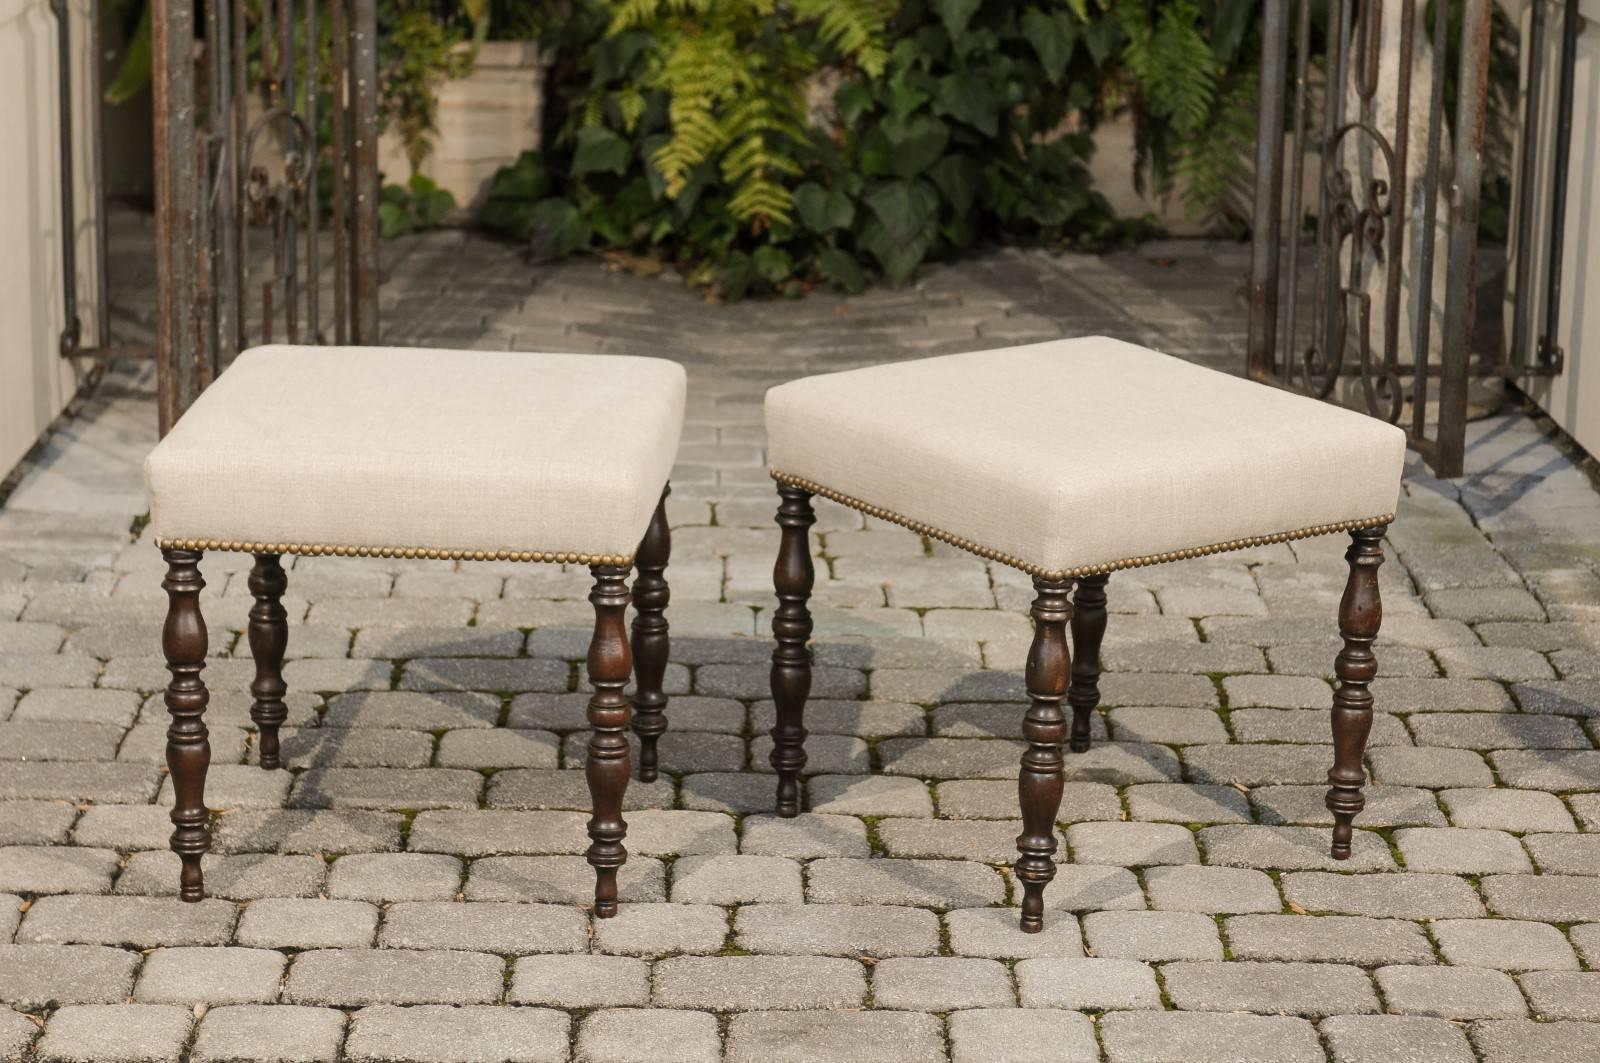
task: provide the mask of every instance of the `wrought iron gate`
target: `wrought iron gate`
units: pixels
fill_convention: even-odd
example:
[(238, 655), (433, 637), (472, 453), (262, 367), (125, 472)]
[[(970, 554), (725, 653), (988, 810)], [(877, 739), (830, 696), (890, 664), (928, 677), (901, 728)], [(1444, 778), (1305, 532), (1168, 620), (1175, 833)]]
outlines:
[[(1316, 24), (1312, 0), (1265, 0), (1247, 369), (1251, 377), (1343, 402), (1399, 425), (1439, 476), (1457, 476), (1463, 472), (1469, 387), (1473, 378), (1557, 372), (1560, 355), (1545, 345), (1530, 359), (1519, 288), (1518, 326), (1509, 357), (1472, 350), (1480, 189), (1484, 157), (1493, 0), (1452, 0), (1460, 15), (1460, 36), (1451, 42), (1451, 0), (1326, 0), (1326, 21)], [(1458, 50), (1454, 121), (1446, 124), (1447, 55)], [(1425, 141), (1412, 144), (1413, 99), (1427, 103)], [(1431, 76), (1426, 85), (1412, 85), (1422, 47), (1431, 47)], [(1302, 192), (1309, 161), (1322, 170), (1313, 197)], [(1394, 81), (1386, 83), (1382, 74), (1385, 45), (1392, 48)], [(1307, 211), (1315, 215), (1315, 235), (1308, 243), (1300, 231)], [(1542, 32), (1544, 0), (1535, 0), (1535, 36)], [(1391, 124), (1380, 121), (1380, 99), (1395, 112)], [(1526, 179), (1519, 190), (1525, 211), (1533, 193)], [(1435, 326), (1435, 291), (1443, 287), (1442, 311)], [(1293, 135), (1294, 152), (1285, 169), (1286, 135)], [(1386, 3), (1389, 27), (1398, 27), (1398, 40), (1386, 40)], [(1316, 62), (1316, 36), (1322, 38), (1321, 63)], [(1531, 42), (1536, 63), (1543, 40)], [(1412, 290), (1404, 291), (1409, 262)], [(1570, 89), (1562, 97), (1570, 117)]]
[(377, 118), (376, 0), (152, 0), (158, 301), (157, 334), (161, 429), (164, 433), (232, 357), (251, 342), (374, 343), (378, 339)]

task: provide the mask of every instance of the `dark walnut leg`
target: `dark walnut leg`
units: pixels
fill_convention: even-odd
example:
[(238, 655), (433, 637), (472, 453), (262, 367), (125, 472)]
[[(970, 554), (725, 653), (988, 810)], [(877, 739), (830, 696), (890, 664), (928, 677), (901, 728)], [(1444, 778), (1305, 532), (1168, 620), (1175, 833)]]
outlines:
[(248, 640), (257, 673), (251, 685), (252, 702), (250, 714), (258, 729), (259, 761), (263, 769), (272, 770), (280, 768), (279, 730), (288, 715), (284, 699), (287, 689), (283, 676), (283, 666), (288, 636), (287, 614), (280, 601), (287, 587), (287, 579), (278, 554), (256, 554), (247, 585), (256, 602), (249, 613)]
[(1352, 852), (1353, 819), (1364, 808), (1363, 786), (1366, 780), (1362, 762), (1372, 721), (1373, 699), (1369, 686), (1378, 668), (1372, 647), (1380, 627), (1382, 615), (1378, 571), (1383, 562), (1382, 541), (1386, 525), (1351, 532), (1351, 545), (1345, 554), (1350, 573), (1340, 607), (1339, 622), (1343, 645), (1335, 660), (1336, 687), (1332, 711), (1334, 764), (1328, 775), (1330, 785), (1325, 804), (1334, 817), (1331, 851), (1333, 859), (1347, 859)]
[(807, 604), (814, 585), (814, 568), (810, 551), (809, 530), (816, 520), (809, 492), (780, 484), (781, 500), (776, 519), (781, 529), (781, 545), (774, 569), (774, 582), (778, 605), (771, 623), (775, 641), (770, 674), (770, 688), (775, 704), (775, 724), (770, 733), (774, 743), (769, 760), (778, 777), (775, 811), (778, 816), (793, 817), (800, 813), (799, 778), (807, 760), (804, 744), (807, 734), (802, 722), (812, 680), (812, 654), (808, 644), (814, 626)]
[(1032, 607), (1035, 631), (1026, 666), (1026, 684), (1031, 704), (1023, 723), (1023, 735), (1029, 748), (1023, 753), (1019, 778), (1019, 798), (1024, 828), (1016, 840), (1019, 853), (1014, 872), (1023, 886), (1021, 929), (1032, 934), (1043, 930), (1043, 892), (1055, 874), (1054, 854), (1057, 848), (1054, 830), (1063, 792), (1063, 744), (1068, 726), (1061, 705), (1067, 691), (1071, 659), (1065, 629), (1072, 614), (1071, 581), (1048, 581), (1035, 578), (1036, 599)]
[(1080, 753), (1090, 750), (1092, 718), (1099, 703), (1100, 651), (1106, 625), (1107, 584), (1109, 573), (1080, 578), (1073, 596), (1073, 611), (1070, 624), (1073, 662), (1067, 700), (1073, 711), (1070, 739), (1071, 752)]
[(636, 692), (633, 699), (633, 730), (639, 741), (639, 780), (652, 783), (658, 776), (657, 742), (668, 726), (665, 710), (668, 703), (663, 687), (670, 647), (669, 626), (665, 614), (671, 596), (665, 572), (670, 556), (671, 540), (665, 507), (669, 486), (664, 493), (636, 556), (637, 575), (633, 587), (633, 601), (636, 613), (632, 628), (632, 651), (635, 664)]
[(592, 816), (587, 826), (591, 842), (585, 856), (596, 872), (595, 915), (603, 919), (617, 914), (618, 870), (628, 858), (623, 841), (627, 829), (621, 812), (630, 774), (628, 731), (632, 706), (625, 692), (632, 666), (625, 614), (630, 598), (626, 582), (628, 566), (590, 566), (595, 583), (589, 598), (595, 609), (595, 626), (587, 658), (588, 677), (594, 690), (587, 709), (591, 733), (586, 762), (586, 777), (592, 800)]
[(210, 849), (209, 813), (204, 803), (204, 787), (210, 760), (209, 734), (203, 717), (209, 698), (202, 676), (209, 638), (198, 599), (205, 584), (198, 567), (202, 555), (199, 551), (166, 549), (162, 552), (169, 568), (162, 584), (170, 602), (162, 634), (163, 651), (171, 677), (164, 698), (171, 717), (166, 752), (176, 802), (170, 816), (175, 828), (169, 842), (181, 860), (180, 899), (196, 903), (204, 898), (201, 858)]

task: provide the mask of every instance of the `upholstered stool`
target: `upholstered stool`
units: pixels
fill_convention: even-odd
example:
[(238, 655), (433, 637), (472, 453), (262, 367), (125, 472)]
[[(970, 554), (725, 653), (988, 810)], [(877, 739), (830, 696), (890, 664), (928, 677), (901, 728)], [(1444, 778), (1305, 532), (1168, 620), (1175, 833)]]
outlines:
[[(1381, 622), (1378, 583), (1382, 535), (1396, 508), (1405, 450), (1404, 433), (1390, 425), (1334, 406), (1206, 369), (1125, 342), (1095, 337), (893, 364), (803, 379), (770, 390), (765, 400), (770, 469), (781, 495), (771, 685), (778, 712), (771, 761), (778, 774), (777, 813), (792, 817), (799, 810), (798, 777), (805, 764), (803, 713), (810, 685), (812, 624), (807, 605), (814, 579), (808, 536), (818, 495), (1032, 575), (1035, 631), (1025, 673), (1028, 697), (1019, 788), (1023, 824), (1015, 870), (1023, 886), (1022, 929), (1041, 930), (1044, 889), (1055, 873), (1053, 831), (1063, 789), (1062, 742), (1087, 751), (1098, 700), (1099, 652), (1106, 621), (1106, 584), (1112, 571), (1334, 532), (1350, 532), (1349, 577), (1338, 620), (1344, 648), (1336, 657), (1332, 718), (1335, 752), (1327, 803), (1334, 816), (1332, 856), (1349, 856), (1353, 819), (1363, 806), (1363, 754), (1372, 714), (1373, 642)], [(1065, 637), (1069, 624), (1077, 658), (1073, 662)], [(1070, 733), (1061, 702), (1073, 709)]]
[[(262, 768), (279, 767), (278, 729), (286, 717), (282, 668), (290, 628), (280, 600), (288, 585), (280, 559), (283, 554), (547, 562), (588, 565), (593, 578), (594, 629), (588, 653), (590, 739), (586, 771), (593, 804), (587, 860), (596, 868), (596, 915), (616, 914), (617, 871), (626, 858), (622, 804), (629, 773), (629, 721), (640, 741), (642, 778), (654, 778), (656, 741), (664, 729), (669, 536), (664, 510), (667, 481), (678, 447), (685, 401), (685, 373), (673, 362), (644, 358), (442, 350), (271, 346), (246, 352), (197, 400), (144, 464), (154, 535), (167, 563), (163, 649), (172, 678), (165, 696), (172, 718), (166, 753), (175, 791), (173, 848), (181, 858), (180, 896), (194, 902), (203, 896), (201, 858), (211, 843), (203, 791), (209, 761), (203, 673), (207, 647), (198, 564), (208, 549), (253, 553), (248, 641), (256, 666), (252, 709)], [(637, 567), (631, 652), (625, 621), (632, 567)], [(636, 658), (639, 670), (632, 705), (624, 692)]]

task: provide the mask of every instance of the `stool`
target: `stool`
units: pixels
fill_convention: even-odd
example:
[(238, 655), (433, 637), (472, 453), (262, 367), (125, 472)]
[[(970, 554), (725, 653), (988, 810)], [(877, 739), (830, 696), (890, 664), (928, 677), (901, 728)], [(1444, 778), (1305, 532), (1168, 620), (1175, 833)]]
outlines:
[[(1025, 671), (1028, 697), (1019, 785), (1022, 822), (1015, 872), (1023, 887), (1022, 930), (1041, 930), (1044, 888), (1054, 876), (1055, 822), (1063, 791), (1063, 740), (1078, 752), (1089, 749), (1091, 717), (1098, 704), (1099, 651), (1106, 623), (1106, 584), (1112, 571), (1341, 531), (1350, 533), (1349, 575), (1338, 618), (1343, 647), (1336, 657), (1332, 720), (1335, 751), (1327, 802), (1334, 818), (1332, 856), (1349, 857), (1354, 816), (1363, 808), (1363, 754), (1372, 714), (1373, 643), (1382, 618), (1377, 577), (1384, 531), (1396, 509), (1405, 451), (1403, 431), (1364, 415), (1200, 367), (1124, 342), (1096, 336), (893, 364), (801, 379), (769, 390), (765, 405), (770, 470), (781, 495), (771, 685), (777, 711), (771, 762), (778, 775), (776, 812), (791, 817), (799, 811), (798, 777), (806, 762), (803, 716), (811, 678), (809, 597), (815, 581), (809, 546), (813, 496), (823, 497), (1033, 576), (1035, 630)], [(1070, 736), (1062, 701), (1072, 708)], [(1070, 624), (1075, 660), (1065, 638)]]
[[(279, 767), (279, 728), (286, 718), (283, 664), (290, 627), (281, 600), (287, 586), (282, 555), (547, 562), (588, 565), (593, 578), (594, 627), (586, 662), (591, 686), (586, 774), (593, 804), (587, 860), (596, 870), (595, 914), (605, 917), (617, 912), (617, 872), (626, 859), (622, 802), (629, 777), (629, 718), (640, 741), (641, 778), (655, 777), (656, 741), (665, 730), (669, 535), (664, 506), (684, 417), (685, 373), (676, 363), (649, 358), (418, 349), (270, 346), (247, 351), (202, 394), (144, 463), (154, 537), (167, 563), (163, 652), (172, 677), (164, 697), (172, 718), (166, 753), (175, 792), (171, 846), (181, 859), (180, 897), (187, 902), (203, 898), (201, 859), (211, 842), (204, 789), (210, 754), (204, 714), (209, 697), (201, 675), (208, 649), (198, 565), (205, 550), (253, 553), (248, 639), (257, 672), (250, 689), (262, 768)], [(632, 645), (625, 626), (630, 568), (636, 567)], [(637, 659), (637, 690), (631, 704), (624, 692)]]

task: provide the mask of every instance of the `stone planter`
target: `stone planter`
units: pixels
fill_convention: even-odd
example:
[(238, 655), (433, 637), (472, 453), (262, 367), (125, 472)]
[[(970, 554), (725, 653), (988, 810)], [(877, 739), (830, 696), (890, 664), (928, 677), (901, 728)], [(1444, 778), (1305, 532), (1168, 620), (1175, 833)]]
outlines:
[[(475, 66), (466, 78), (445, 82), (439, 89), (438, 131), (431, 154), (424, 160), (420, 171), (453, 194), (460, 209), (471, 210), (481, 203), (496, 170), (514, 161), (523, 151), (540, 146), (543, 91), (547, 61), (533, 42), (487, 42), (480, 46)], [(389, 132), (380, 138), (380, 166), (386, 183), (404, 184), (411, 172), (399, 138)]]

